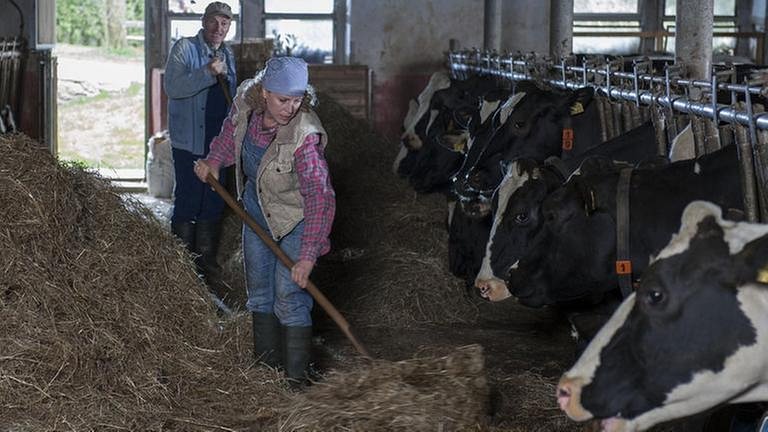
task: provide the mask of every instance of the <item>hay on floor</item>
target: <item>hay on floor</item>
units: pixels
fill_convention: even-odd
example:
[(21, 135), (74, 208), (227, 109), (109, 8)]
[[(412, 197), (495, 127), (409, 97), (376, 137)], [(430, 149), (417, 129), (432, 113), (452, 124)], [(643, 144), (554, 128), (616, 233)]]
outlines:
[(285, 420), (280, 426), (280, 431), (453, 431), (478, 430), (488, 410), (489, 392), (481, 347), (477, 344), (459, 348), (451, 355), (438, 358), (418, 358), (396, 362), (377, 361), (356, 370), (334, 373), (293, 400)]

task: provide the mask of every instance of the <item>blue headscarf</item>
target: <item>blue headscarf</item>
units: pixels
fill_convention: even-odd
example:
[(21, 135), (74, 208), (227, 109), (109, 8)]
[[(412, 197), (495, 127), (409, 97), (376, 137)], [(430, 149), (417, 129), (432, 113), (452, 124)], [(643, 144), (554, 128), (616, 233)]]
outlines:
[(284, 56), (270, 58), (267, 62), (263, 77), (261, 83), (266, 90), (283, 95), (294, 97), (302, 96), (306, 92), (308, 84), (308, 68), (306, 63), (302, 58)]

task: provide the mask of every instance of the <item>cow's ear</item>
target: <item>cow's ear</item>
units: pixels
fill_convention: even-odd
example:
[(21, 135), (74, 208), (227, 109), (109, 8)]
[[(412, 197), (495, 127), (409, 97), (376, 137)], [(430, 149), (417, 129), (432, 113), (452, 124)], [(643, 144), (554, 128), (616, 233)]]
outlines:
[(550, 168), (550, 171), (558, 176), (560, 182), (564, 181), (569, 177), (570, 172), (563, 161), (559, 157), (555, 156), (551, 156), (544, 161), (544, 166)]
[(736, 258), (736, 268), (739, 274), (738, 280), (743, 283), (756, 282), (768, 285), (768, 236), (762, 236), (746, 244)]
[(581, 115), (585, 110), (587, 106), (591, 103), (594, 96), (594, 89), (591, 87), (586, 87), (575, 90), (574, 93), (572, 100), (571, 98), (569, 110), (571, 116)]

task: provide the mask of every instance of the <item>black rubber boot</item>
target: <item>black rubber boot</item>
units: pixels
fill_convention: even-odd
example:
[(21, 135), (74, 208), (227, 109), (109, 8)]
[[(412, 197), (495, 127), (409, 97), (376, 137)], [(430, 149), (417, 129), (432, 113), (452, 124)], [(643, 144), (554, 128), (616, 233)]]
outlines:
[(268, 313), (252, 312), (254, 347), (254, 353), (256, 360), (264, 363), (271, 367), (282, 367), (281, 326), (276, 316), (272, 313)]
[(284, 327), (284, 363), (286, 377), (292, 389), (299, 390), (308, 384), (307, 373), (310, 358), (312, 339), (312, 326), (300, 327)]
[(207, 284), (212, 285), (217, 283), (222, 269), (218, 263), (217, 258), (221, 228), (219, 222), (197, 222), (195, 233), (195, 244), (194, 251), (198, 256), (195, 261), (199, 272)]
[(191, 252), (195, 253), (196, 239), (196, 224), (192, 222), (171, 222), (171, 232), (184, 243), (185, 247)]

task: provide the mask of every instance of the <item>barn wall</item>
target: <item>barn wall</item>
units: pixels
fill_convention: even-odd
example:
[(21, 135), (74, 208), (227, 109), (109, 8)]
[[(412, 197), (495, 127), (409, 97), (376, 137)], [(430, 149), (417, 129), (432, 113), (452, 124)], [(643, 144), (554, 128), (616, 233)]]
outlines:
[(502, 14), (502, 50), (513, 52), (534, 52), (544, 54), (549, 53), (549, 18), (550, 8), (548, 1), (524, 0), (508, 1), (503, 1)]
[[(433, 72), (445, 69), (444, 52), (449, 49), (449, 39), (456, 39), (463, 48), (483, 47), (484, 0), (354, 0), (350, 7), (350, 63), (367, 65), (373, 70), (373, 122), (376, 129), (387, 136), (399, 136), (409, 99), (415, 98), (424, 86)], [(502, 49), (513, 51), (533, 51), (548, 53), (548, 26), (549, 2), (526, 0), (511, 1), (505, 0), (502, 7)]]
[(373, 115), (374, 125), (377, 130), (389, 136), (398, 136), (408, 105), (408, 100), (417, 96), (426, 83), (432, 72), (445, 69), (443, 52), (448, 50), (450, 38), (459, 39), (464, 46), (480, 46), (483, 40), (483, 0), (361, 0), (352, 2), (350, 9), (350, 63), (367, 65), (373, 70)]

